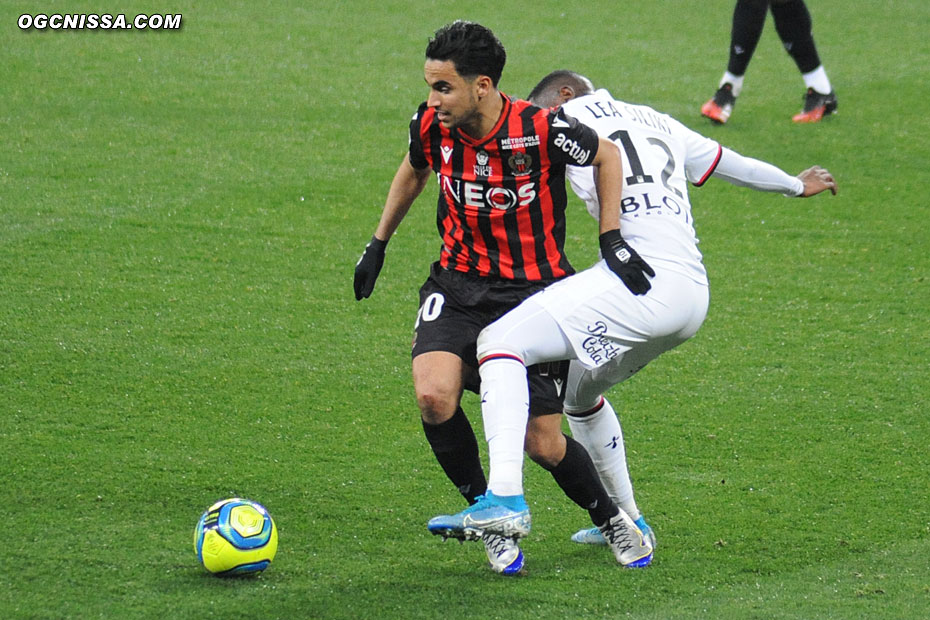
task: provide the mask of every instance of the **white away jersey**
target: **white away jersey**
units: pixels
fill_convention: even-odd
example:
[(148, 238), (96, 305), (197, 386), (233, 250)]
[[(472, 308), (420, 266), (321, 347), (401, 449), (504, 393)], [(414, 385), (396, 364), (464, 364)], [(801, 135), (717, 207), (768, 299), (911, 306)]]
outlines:
[[(655, 269), (669, 269), (686, 275), (700, 283), (707, 285), (707, 276), (697, 244), (688, 194), (688, 182), (700, 187), (710, 176), (720, 159), (722, 150), (719, 144), (691, 130), (678, 121), (647, 106), (630, 104), (614, 99), (607, 90), (601, 89), (592, 94), (571, 100), (562, 105), (566, 114), (593, 128), (601, 136), (614, 142), (621, 151), (624, 177), (622, 194), (620, 230), (625, 240)], [(585, 202), (589, 212), (596, 218), (599, 208), (592, 169), (568, 166), (567, 176), (575, 193)]]

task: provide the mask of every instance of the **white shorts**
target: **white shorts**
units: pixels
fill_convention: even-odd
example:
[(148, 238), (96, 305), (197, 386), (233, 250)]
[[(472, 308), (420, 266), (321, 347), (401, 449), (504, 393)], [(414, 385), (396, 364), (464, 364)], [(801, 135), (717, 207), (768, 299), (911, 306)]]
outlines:
[[(644, 295), (634, 295), (602, 260), (590, 268), (558, 282), (529, 298), (481, 332), (478, 342), (478, 358), (498, 351), (514, 353), (528, 364), (574, 358), (582, 368), (574, 368), (569, 378), (565, 409), (573, 408), (573, 393), (580, 388), (587, 393), (598, 389), (598, 394), (631, 376), (662, 353), (683, 343), (695, 334), (705, 319), (709, 301), (708, 287), (683, 274), (660, 268), (651, 280), (652, 288)], [(579, 406), (589, 399), (586, 395), (578, 394)]]
[[(634, 295), (602, 260), (591, 268), (552, 285), (532, 298), (556, 320), (574, 350), (574, 357), (586, 368), (600, 367), (619, 357), (645, 357), (647, 361), (687, 340), (695, 334), (706, 317), (709, 298), (708, 288), (686, 276), (663, 269), (651, 280), (652, 288), (644, 295)], [(628, 355), (635, 350), (636, 356)]]

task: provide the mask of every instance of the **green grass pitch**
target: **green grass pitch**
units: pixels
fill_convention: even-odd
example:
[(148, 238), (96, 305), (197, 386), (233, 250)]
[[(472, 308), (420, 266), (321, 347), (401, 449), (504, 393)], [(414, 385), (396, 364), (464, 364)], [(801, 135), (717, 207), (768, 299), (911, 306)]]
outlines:
[[(81, 1), (64, 6), (8, 0), (0, 8), (0, 612), (2, 618), (874, 618), (918, 618), (930, 610), (930, 415), (930, 301), (927, 187), (930, 5), (923, 0), (810, 0), (818, 49), (839, 96), (839, 114), (816, 126), (794, 126), (804, 85), (769, 21), (730, 124), (715, 128), (698, 116), (725, 67), (733, 1), (454, 3), (423, 1), (274, 2), (120, 3), (119, 8)], [(550, 69), (583, 71), (620, 98), (652, 105), (742, 153), (773, 162), (793, 174), (816, 162), (838, 178), (840, 194), (801, 201), (739, 189), (716, 180), (691, 195), (712, 287), (710, 316), (697, 336), (609, 394), (622, 415), (639, 502), (660, 540), (655, 562), (647, 571), (623, 571), (605, 550), (574, 546), (567, 537), (587, 519), (535, 464), (525, 466), (535, 529), (525, 543), (528, 575), (506, 580), (486, 570), (479, 545), (443, 544), (424, 529), (429, 516), (461, 507), (423, 440), (411, 386), (408, 349), (419, 287), (438, 252), (434, 184), (426, 190), (389, 246), (387, 262), (372, 298), (360, 304), (352, 296), (353, 265), (376, 224), (391, 177), (406, 148), (406, 123), (427, 92), (422, 79), (423, 50), (434, 29), (459, 17), (492, 27), (509, 51), (501, 89), (522, 96)], [(222, 580), (207, 575), (192, 553), (192, 530), (202, 511), (215, 500), (237, 494), (267, 505), (281, 530), (278, 557), (259, 578)], [(183, 13), (183, 28), (175, 31), (20, 31), (21, 13)], [(567, 251), (578, 269), (594, 261), (596, 227), (573, 198)], [(478, 402), (469, 395), (465, 408), (479, 426)]]

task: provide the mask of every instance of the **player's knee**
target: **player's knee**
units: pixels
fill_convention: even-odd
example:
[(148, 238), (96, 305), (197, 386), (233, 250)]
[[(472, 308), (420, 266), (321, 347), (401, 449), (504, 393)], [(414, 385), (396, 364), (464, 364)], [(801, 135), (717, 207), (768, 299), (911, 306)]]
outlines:
[(416, 393), (417, 402), (420, 410), (423, 421), (429, 424), (439, 424), (451, 418), (455, 412), (458, 405), (458, 400), (457, 395), (449, 393), (435, 386), (428, 386), (422, 387), (418, 387)]
[(577, 374), (569, 373), (563, 404), (563, 412), (569, 416), (584, 416), (600, 408), (604, 390), (608, 389), (612, 385), (593, 381), (591, 371), (583, 371), (584, 373), (580, 381)]

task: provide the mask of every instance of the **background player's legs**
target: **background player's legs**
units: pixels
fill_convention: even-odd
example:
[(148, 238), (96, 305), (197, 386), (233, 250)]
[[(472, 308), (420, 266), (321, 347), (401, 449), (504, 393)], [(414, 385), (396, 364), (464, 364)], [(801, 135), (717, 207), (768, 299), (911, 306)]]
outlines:
[(768, 9), (768, 0), (737, 0), (733, 15), (727, 70), (721, 79), (718, 88), (713, 97), (704, 104), (701, 109), (702, 115), (717, 123), (723, 124), (727, 122), (742, 88), (744, 76), (762, 33)]
[(774, 0), (771, 8), (777, 32), (786, 50), (795, 62), (804, 79), (806, 87), (811, 88), (820, 93), (827, 94), (831, 92), (832, 88), (820, 60), (812, 34), (812, 22), (810, 14), (803, 0), (792, 0), (782, 1)]
[(768, 0), (738, 0), (735, 7), (733, 17), (727, 70), (722, 79), (720, 85), (730, 83), (733, 87), (733, 95), (738, 96), (741, 90), (744, 76), (763, 32), (769, 3)]
[(413, 359), (413, 380), (425, 435), (437, 460), (447, 476), (470, 504), (475, 503), (475, 498), (485, 492), (487, 484), (480, 460), (477, 441), (470, 423), (459, 405), (463, 387), (462, 378), (464, 363), (457, 355), (442, 351), (434, 351), (419, 355)]

